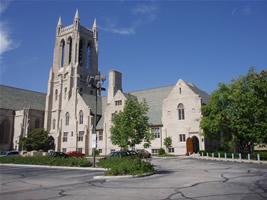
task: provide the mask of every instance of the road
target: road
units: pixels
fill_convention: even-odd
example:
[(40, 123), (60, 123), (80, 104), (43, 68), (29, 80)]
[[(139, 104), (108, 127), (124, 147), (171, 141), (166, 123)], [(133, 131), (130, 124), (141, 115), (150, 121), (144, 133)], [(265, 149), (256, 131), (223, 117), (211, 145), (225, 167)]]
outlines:
[(186, 199), (209, 200), (239, 200), (243, 199), (254, 200), (267, 199), (267, 165), (257, 164), (250, 164), (226, 162), (173, 158), (166, 159), (153, 159), (152, 162), (159, 172), (152, 176), (137, 178), (131, 178), (116, 180), (93, 180), (93, 176), (102, 175), (104, 172), (72, 170), (31, 168), (17, 167), (0, 167), (0, 181), (1, 185), (0, 192), (0, 199), (7, 200), (29, 200), (33, 199), (44, 200), (54, 199), (75, 200), (144, 200), (171, 200)]

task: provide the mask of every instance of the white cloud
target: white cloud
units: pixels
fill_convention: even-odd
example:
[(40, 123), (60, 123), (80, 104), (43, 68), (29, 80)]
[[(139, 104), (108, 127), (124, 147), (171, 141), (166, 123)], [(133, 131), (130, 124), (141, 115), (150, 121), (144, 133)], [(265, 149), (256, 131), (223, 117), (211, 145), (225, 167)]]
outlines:
[(8, 29), (6, 24), (5, 24), (1, 22), (0, 23), (0, 56), (4, 53), (12, 49), (13, 45), (14, 47), (12, 39), (10, 37)]
[(236, 15), (241, 15), (248, 16), (252, 14), (253, 14), (252, 10), (250, 6), (247, 5), (240, 8), (237, 8), (233, 9), (231, 13), (233, 16)]
[(98, 28), (104, 31), (110, 32), (123, 35), (130, 35), (135, 34), (135, 28), (131, 27), (122, 28), (120, 27), (104, 27), (98, 26)]
[(1, 16), (7, 9), (10, 3), (10, 1), (5, 0), (1, 0), (0, 3), (0, 25), (0, 67), (0, 80), (1, 82), (1, 78), (4, 73), (6, 68), (5, 64), (3, 60), (3, 54), (19, 46), (19, 44), (14, 42), (9, 30), (8, 24), (2, 21), (2, 16)]
[(0, 14), (2, 14), (7, 8), (10, 2), (10, 1), (5, 0), (1, 0), (0, 3)]
[[(7, 23), (6, 23), (1, 20), (0, 23), (0, 57), (5, 53), (8, 51), (18, 47), (18, 44), (16, 44), (11, 36), (9, 28)], [(4, 1), (0, 1), (0, 14), (2, 15), (6, 10), (7, 9), (10, 2), (11, 1), (7, 1), (3, 0)]]
[(139, 5), (135, 7), (132, 11), (133, 14), (137, 15), (141, 14), (142, 15), (150, 14), (148, 15), (153, 14), (157, 11), (158, 7), (156, 5), (150, 4), (151, 5), (142, 4), (143, 5)]
[(133, 8), (130, 13), (133, 18), (129, 26), (123, 27), (119, 25), (118, 20), (111, 20), (111, 18), (107, 18), (104, 26), (99, 26), (100, 29), (104, 31), (111, 32), (116, 34), (127, 35), (132, 35), (136, 33), (138, 28), (146, 24), (153, 22), (157, 17), (158, 12), (158, 7), (154, 4), (140, 4)]

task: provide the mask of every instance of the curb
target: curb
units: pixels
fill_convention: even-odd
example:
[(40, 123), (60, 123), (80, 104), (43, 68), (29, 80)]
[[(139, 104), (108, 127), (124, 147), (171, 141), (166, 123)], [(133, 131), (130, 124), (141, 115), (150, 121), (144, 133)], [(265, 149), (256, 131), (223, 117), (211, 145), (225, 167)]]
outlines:
[(104, 168), (100, 168), (86, 167), (74, 167), (60, 166), (56, 166), (40, 165), (31, 165), (15, 164), (8, 164), (0, 163), (0, 166), (4, 166), (19, 167), (27, 167), (42, 168), (59, 169), (77, 170), (81, 170), (96, 171), (106, 171), (108, 170)]
[(97, 180), (100, 179), (107, 179), (111, 180), (110, 179), (114, 180), (121, 179), (132, 178), (136, 178), (150, 176), (156, 173), (154, 172), (150, 172), (152, 173), (147, 173), (140, 175), (130, 175), (114, 176), (95, 176), (92, 178)]

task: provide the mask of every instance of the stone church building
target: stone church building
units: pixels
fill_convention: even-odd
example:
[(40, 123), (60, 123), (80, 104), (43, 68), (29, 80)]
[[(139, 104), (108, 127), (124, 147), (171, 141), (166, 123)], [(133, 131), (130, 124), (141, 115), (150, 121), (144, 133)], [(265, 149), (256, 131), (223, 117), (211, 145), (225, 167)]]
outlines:
[[(122, 82), (122, 74), (114, 70), (110, 70), (108, 80), (107, 96), (103, 96), (99, 93), (96, 105), (96, 89), (88, 83), (88, 77), (94, 77), (100, 74), (98, 67), (98, 32), (95, 20), (91, 29), (89, 29), (81, 25), (78, 11), (77, 10), (72, 24), (64, 27), (60, 17), (56, 30), (56, 37), (54, 51), (54, 59), (49, 75), (47, 95), (40, 93), (13, 88), (5, 86), (0, 86), (0, 150), (5, 149), (18, 149), (18, 142), (21, 137), (26, 136), (31, 129), (37, 127), (43, 127), (55, 138), (56, 151), (78, 151), (88, 154), (92, 154), (93, 144), (97, 143), (97, 148), (101, 155), (106, 155), (115, 150), (119, 150), (119, 147), (112, 144), (110, 139), (111, 135), (110, 129), (112, 125), (112, 116), (116, 113), (122, 111), (126, 100), (132, 95), (138, 98), (139, 102), (145, 99), (149, 107), (148, 117), (151, 128), (150, 130), (154, 135), (154, 139), (147, 150), (153, 153), (158, 153), (159, 149), (164, 147), (163, 142), (166, 137), (172, 137), (172, 147), (166, 150), (171, 154), (180, 155), (188, 153), (196, 152), (205, 148), (204, 138), (201, 134), (200, 124), (201, 114), (201, 106), (208, 102), (209, 95), (192, 84), (179, 79), (175, 85), (128, 93), (123, 91)], [(12, 94), (17, 101), (13, 104), (8, 104), (9, 99)], [(95, 119), (97, 122), (96, 140), (93, 131), (93, 126)], [(26, 104), (15, 106), (20, 100), (18, 99), (23, 99)], [(137, 149), (144, 149), (143, 145), (141, 144), (134, 147)], [(20, 97), (22, 92), (25, 97)]]

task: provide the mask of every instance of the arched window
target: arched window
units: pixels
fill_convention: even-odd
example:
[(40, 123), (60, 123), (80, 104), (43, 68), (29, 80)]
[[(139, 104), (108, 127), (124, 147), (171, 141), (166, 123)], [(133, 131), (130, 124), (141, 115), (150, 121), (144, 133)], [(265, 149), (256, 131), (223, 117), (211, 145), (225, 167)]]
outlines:
[(65, 87), (64, 90), (64, 99), (66, 99), (67, 95), (67, 87)]
[(62, 68), (64, 65), (64, 60), (65, 46), (65, 42), (63, 39), (60, 44), (61, 50), (61, 63), (60, 64)]
[(83, 112), (84, 111), (80, 110), (79, 115), (79, 124), (83, 124)]
[(70, 117), (68, 111), (65, 115), (65, 125), (68, 126), (69, 124), (69, 119)]
[(86, 52), (86, 59), (87, 63), (86, 61), (86, 67), (89, 68), (90, 68), (91, 62), (91, 48), (90, 44), (88, 44)]
[(40, 119), (36, 119), (35, 122), (35, 128), (40, 128)]
[(7, 144), (9, 139), (10, 133), (9, 135), (10, 131), (10, 123), (8, 119), (5, 119), (1, 122), (0, 127), (0, 144)]
[(53, 119), (53, 121), (52, 128), (55, 129), (56, 125), (56, 119)]
[(84, 41), (80, 40), (79, 45), (79, 63), (81, 67), (83, 63), (83, 54), (82, 56), (83, 52), (83, 42)]
[(69, 50), (68, 61), (69, 65), (71, 63), (72, 55), (72, 39), (71, 36), (68, 40), (68, 45), (69, 49), (67, 50)]
[(55, 93), (55, 101), (57, 101), (58, 95), (58, 90), (56, 88)]
[(180, 103), (177, 108), (178, 110), (178, 119), (180, 120), (184, 120), (185, 119), (184, 110), (184, 105), (181, 103)]

